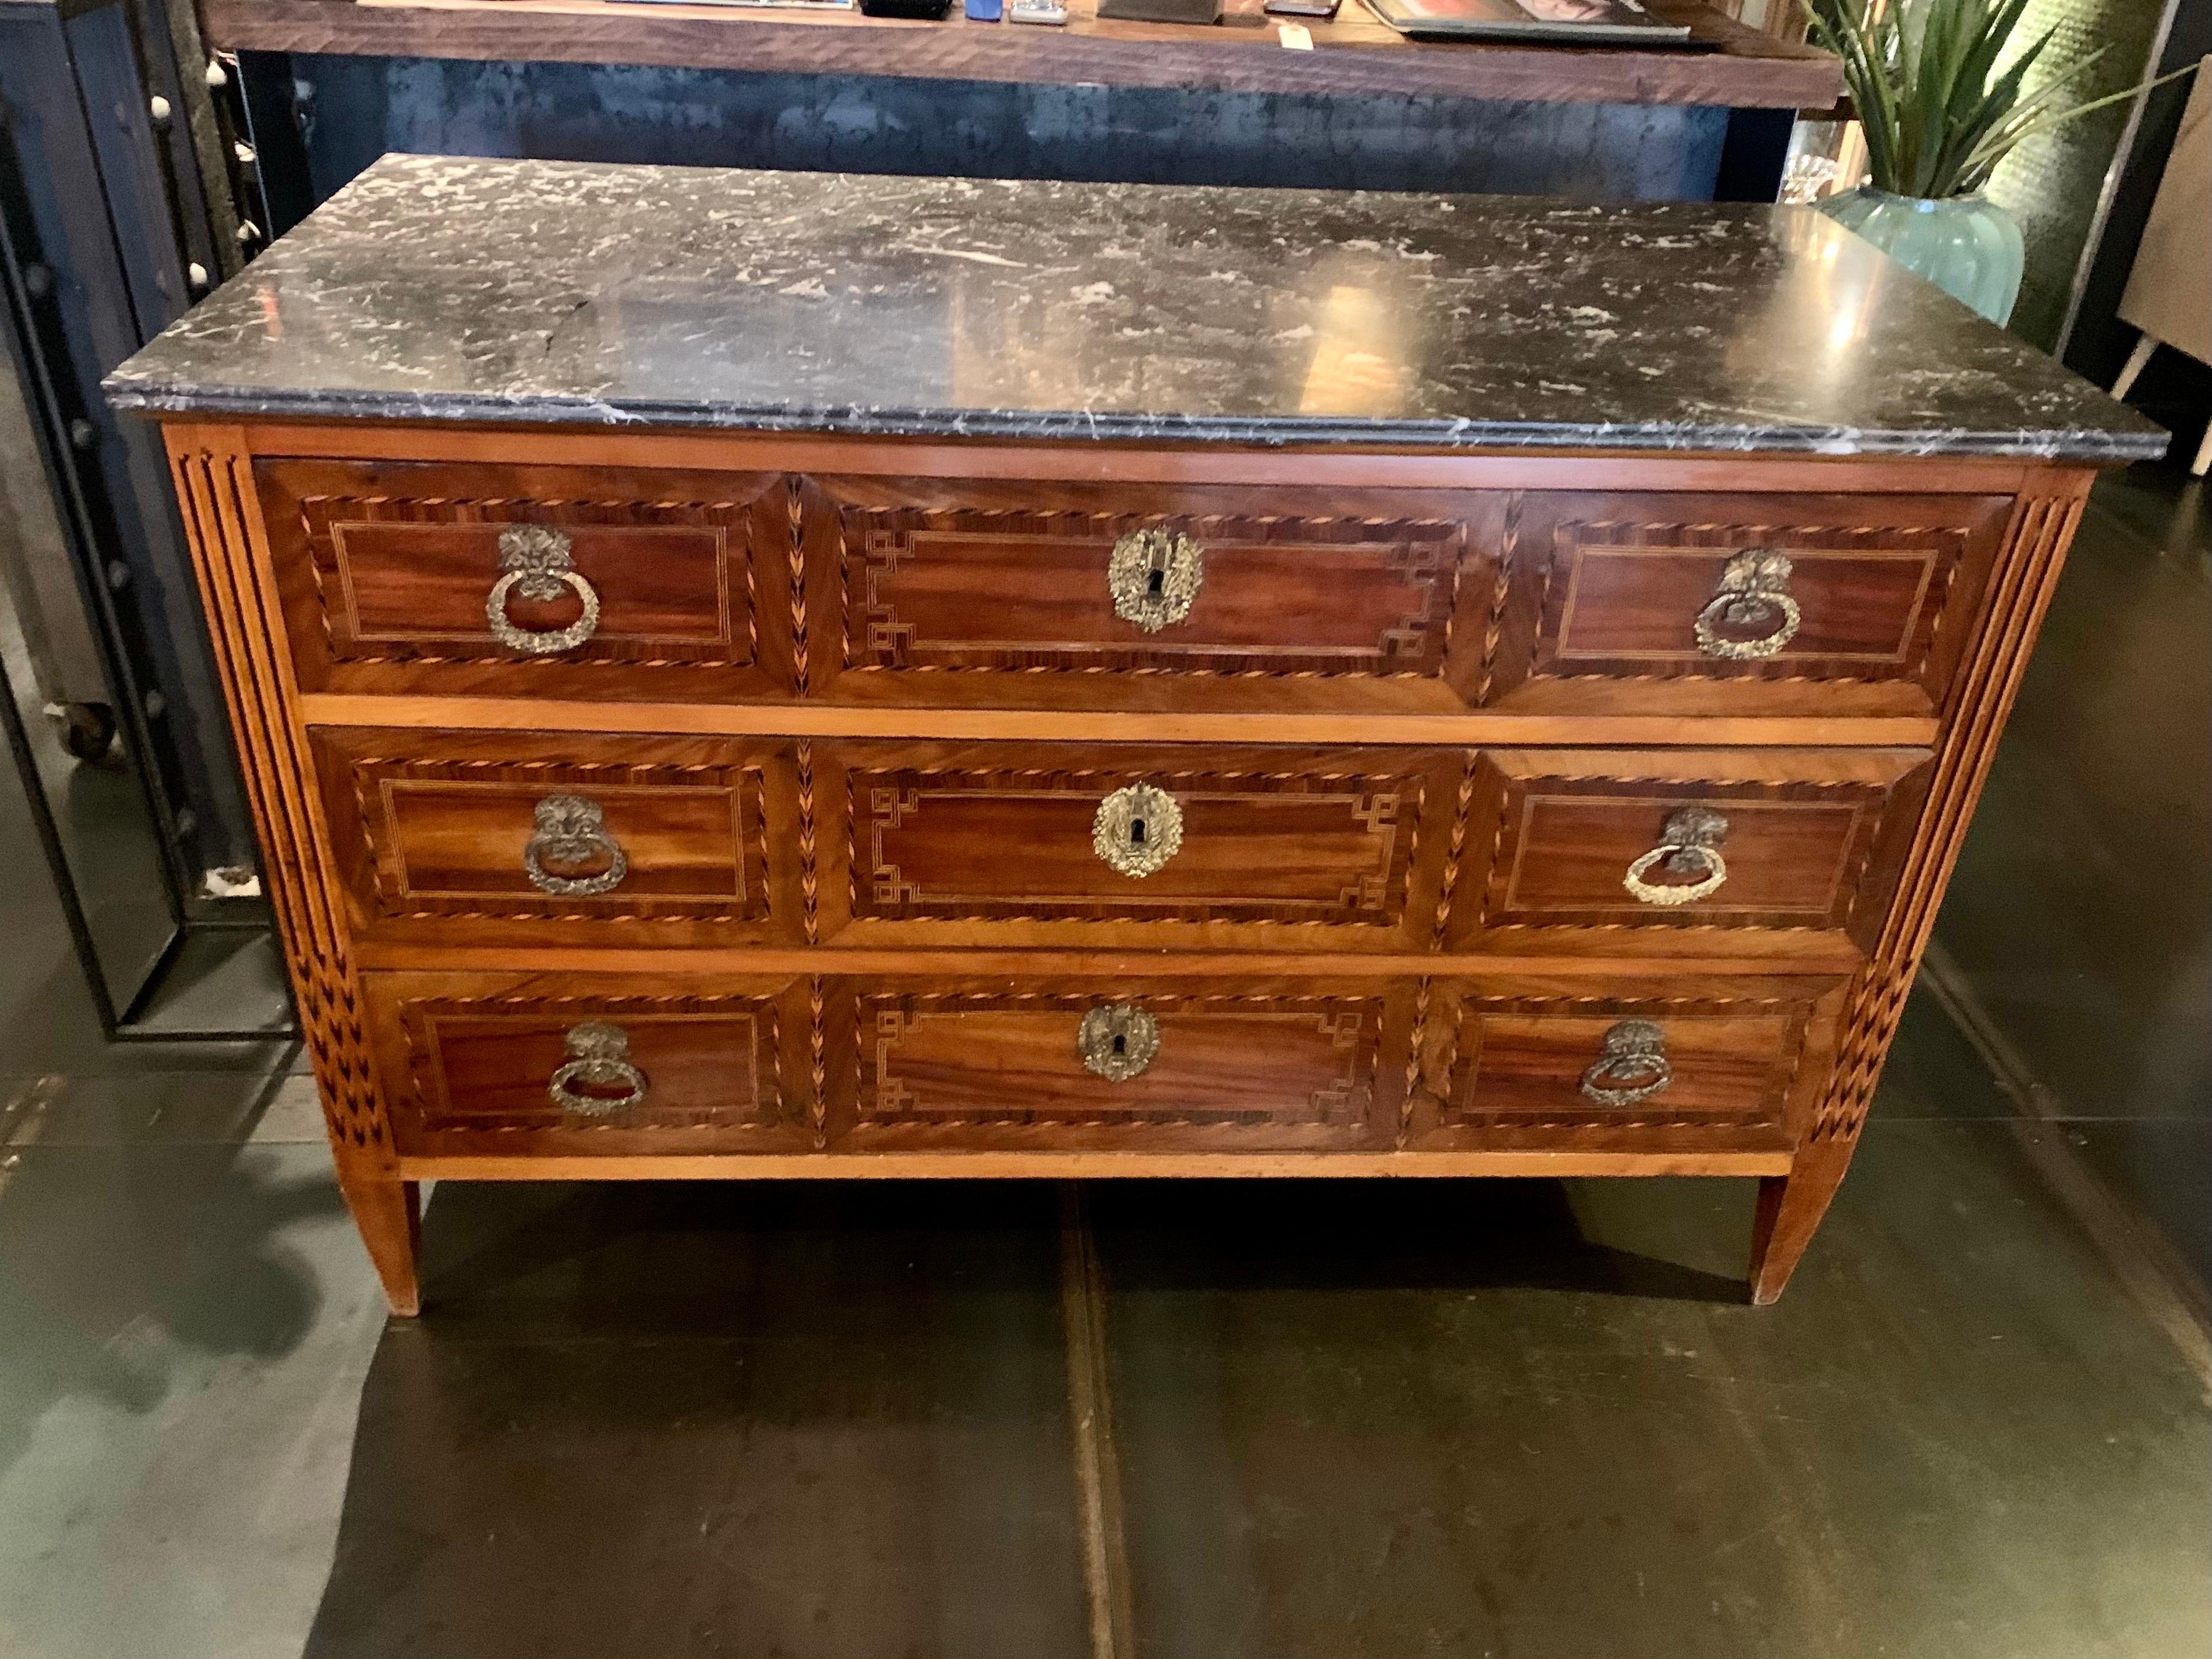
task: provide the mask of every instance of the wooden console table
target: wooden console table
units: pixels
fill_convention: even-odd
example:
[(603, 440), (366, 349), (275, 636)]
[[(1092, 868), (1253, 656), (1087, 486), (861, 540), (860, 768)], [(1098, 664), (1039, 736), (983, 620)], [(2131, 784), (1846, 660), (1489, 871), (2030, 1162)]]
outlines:
[(1291, 93), (1428, 94), (1506, 100), (1707, 105), (1763, 109), (1827, 108), (1841, 96), (1840, 65), (1829, 54), (1759, 33), (1692, 0), (1653, 0), (1652, 10), (1690, 23), (1709, 50), (1664, 52), (1410, 42), (1347, 0), (1334, 21), (1309, 23), (1313, 51), (1284, 50), (1273, 27), (1164, 25), (1096, 18), (1093, 0), (1071, 0), (1066, 28), (971, 23), (959, 14), (926, 22), (866, 17), (857, 11), (824, 14), (586, 0), (202, 0), (203, 23), (210, 46), (234, 50), (459, 59), (582, 63), (939, 79)]

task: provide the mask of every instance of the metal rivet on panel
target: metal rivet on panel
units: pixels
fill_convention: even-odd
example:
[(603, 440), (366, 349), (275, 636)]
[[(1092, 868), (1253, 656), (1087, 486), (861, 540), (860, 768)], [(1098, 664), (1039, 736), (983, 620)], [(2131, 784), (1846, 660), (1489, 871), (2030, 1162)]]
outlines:
[(131, 574), (128, 567), (119, 561), (112, 561), (106, 566), (105, 574), (106, 581), (112, 590), (120, 591), (128, 586), (131, 580)]
[(41, 263), (31, 263), (23, 266), (23, 280), (27, 291), (34, 298), (44, 298), (52, 292), (54, 285), (52, 272), (50, 268)]
[(165, 712), (167, 705), (165, 696), (157, 690), (151, 690), (145, 693), (143, 702), (145, 711), (149, 718), (158, 718)]
[(157, 94), (149, 98), (148, 107), (150, 117), (157, 124), (168, 122), (172, 113), (171, 105), (166, 98)]
[(98, 433), (93, 423), (82, 416), (70, 421), (68, 430), (70, 441), (75, 447), (80, 450), (89, 449), (97, 441)]
[(186, 272), (188, 283), (195, 289), (204, 289), (208, 287), (210, 279), (206, 267), (197, 262), (188, 263)]

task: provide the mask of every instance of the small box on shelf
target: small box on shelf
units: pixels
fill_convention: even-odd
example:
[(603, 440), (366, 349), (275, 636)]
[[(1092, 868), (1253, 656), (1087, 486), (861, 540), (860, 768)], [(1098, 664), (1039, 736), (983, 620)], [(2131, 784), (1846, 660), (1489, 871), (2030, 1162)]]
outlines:
[(1097, 15), (1105, 19), (1203, 25), (1218, 24), (1223, 15), (1222, 0), (1098, 0)]

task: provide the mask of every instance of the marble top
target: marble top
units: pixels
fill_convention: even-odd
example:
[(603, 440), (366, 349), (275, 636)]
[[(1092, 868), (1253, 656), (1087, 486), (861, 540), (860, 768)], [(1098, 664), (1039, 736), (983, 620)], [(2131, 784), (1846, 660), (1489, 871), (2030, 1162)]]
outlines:
[(2105, 462), (2161, 454), (2168, 434), (1808, 210), (1734, 205), (1602, 206), (1504, 198), (954, 179), (386, 155), (108, 378), (118, 408), (221, 416), (654, 426), (900, 435), (1485, 447), (1603, 447), (1746, 452), (2044, 456)]

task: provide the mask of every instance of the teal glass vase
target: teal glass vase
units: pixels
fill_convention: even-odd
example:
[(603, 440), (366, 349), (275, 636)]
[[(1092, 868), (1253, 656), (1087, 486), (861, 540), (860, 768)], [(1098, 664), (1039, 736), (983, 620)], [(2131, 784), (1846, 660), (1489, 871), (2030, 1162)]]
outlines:
[(1980, 194), (1932, 199), (1902, 197), (1866, 185), (1820, 199), (1817, 209), (1987, 319), (2002, 325), (2009, 319), (2024, 273), (2024, 245), (2020, 228), (2005, 210)]

